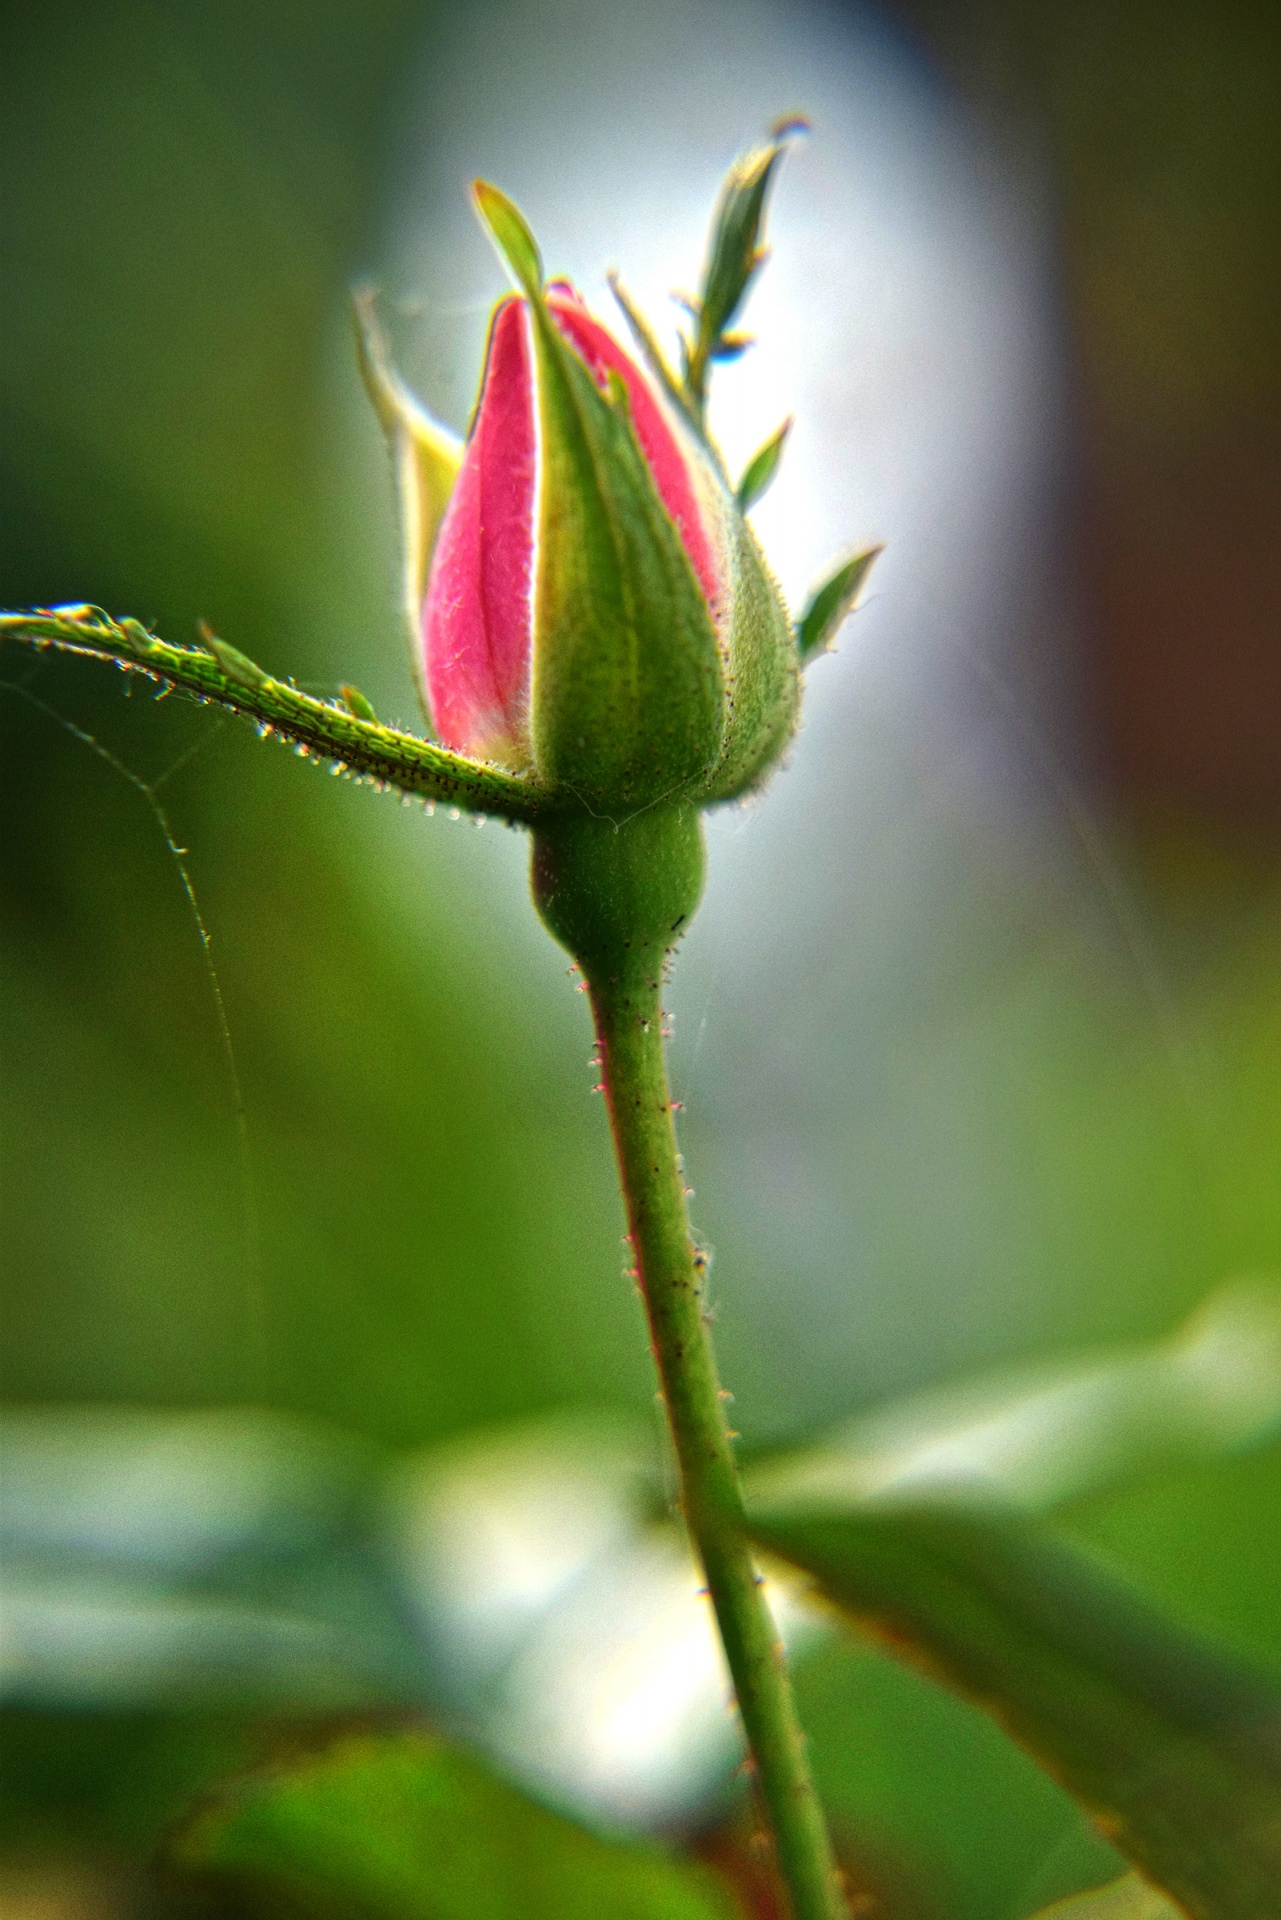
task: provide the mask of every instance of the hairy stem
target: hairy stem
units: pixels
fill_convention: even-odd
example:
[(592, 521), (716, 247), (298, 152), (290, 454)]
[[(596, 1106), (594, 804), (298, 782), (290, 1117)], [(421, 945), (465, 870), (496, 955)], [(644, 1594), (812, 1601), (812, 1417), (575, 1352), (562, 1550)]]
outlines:
[(642, 952), (612, 978), (588, 976), (620, 1175), (635, 1258), (679, 1467), (684, 1516), (701, 1559), (738, 1699), (762, 1801), (772, 1830), (780, 1873), (790, 1893), (796, 1920), (838, 1920), (846, 1911), (825, 1822), (814, 1788), (781, 1646), (745, 1536), (742, 1501), (702, 1298), (703, 1267), (692, 1241), (664, 1059), (658, 969)]
[(367, 707), (364, 713), (343, 702), (319, 699), (271, 675), (210, 633), (203, 648), (175, 647), (133, 619), (116, 619), (92, 606), (0, 613), (0, 637), (37, 649), (48, 647), (113, 661), (124, 670), (203, 702), (215, 703), (256, 722), (260, 729), (343, 771), (424, 800), (530, 824), (551, 810), (546, 793), (533, 782), (469, 760), (419, 736), (379, 722)]

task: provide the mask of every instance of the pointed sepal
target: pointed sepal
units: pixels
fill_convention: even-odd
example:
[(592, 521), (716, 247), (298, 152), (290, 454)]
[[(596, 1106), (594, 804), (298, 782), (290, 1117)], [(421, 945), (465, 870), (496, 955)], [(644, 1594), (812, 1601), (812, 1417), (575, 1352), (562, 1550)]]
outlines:
[(514, 202), (492, 183), (477, 178), (473, 183), (473, 200), (478, 213), (494, 244), (522, 291), (532, 300), (537, 301), (541, 296), (545, 278), (540, 250), (526, 219)]
[[(687, 396), (645, 317), (623, 284), (619, 275), (612, 271), (607, 275), (608, 283), (646, 367), (668, 402), (684, 422), (706, 443), (701, 426), (691, 409)], [(715, 460), (715, 451), (709, 447), (708, 451)]]
[(762, 498), (776, 476), (794, 420), (789, 416), (776, 431), (751, 458), (738, 484), (737, 499), (740, 510), (746, 512)]
[(430, 719), (420, 640), (422, 611), (436, 539), (463, 462), (462, 442), (427, 413), (394, 367), (385, 335), (378, 320), (372, 288), (359, 288), (352, 294), (358, 361), (365, 388), (389, 443), (401, 522), (402, 566), (402, 609), (412, 672), (424, 711)]
[(801, 664), (805, 665), (830, 646), (843, 622), (853, 611), (872, 565), (883, 550), (883, 544), (878, 544), (859, 553), (839, 567), (813, 594), (797, 626), (796, 641)]
[(809, 129), (803, 118), (791, 118), (776, 124), (767, 143), (748, 152), (736, 161), (725, 179), (716, 211), (701, 292), (697, 299), (687, 303), (694, 323), (690, 337), (685, 344), (685, 388), (691, 406), (699, 420), (705, 411), (707, 375), (713, 361), (736, 358), (750, 343), (747, 337), (729, 331), (766, 256), (761, 238), (768, 192), (777, 165), (792, 140)]
[(531, 714), (535, 764), (549, 784), (569, 788), (592, 807), (642, 807), (699, 782), (716, 762), (723, 735), (725, 712), (720, 656), (710, 608), (678, 526), (665, 504), (644, 454), (621, 381), (604, 391), (540, 299), (533, 307), (543, 462)]
[(736, 799), (760, 785), (787, 746), (797, 724), (800, 698), (800, 679), (796, 649), (783, 599), (752, 531), (732, 497), (727, 495), (725, 517), (730, 554), (731, 618), (725, 641), (725, 673), (728, 716), (722, 754), (705, 790), (708, 804)]

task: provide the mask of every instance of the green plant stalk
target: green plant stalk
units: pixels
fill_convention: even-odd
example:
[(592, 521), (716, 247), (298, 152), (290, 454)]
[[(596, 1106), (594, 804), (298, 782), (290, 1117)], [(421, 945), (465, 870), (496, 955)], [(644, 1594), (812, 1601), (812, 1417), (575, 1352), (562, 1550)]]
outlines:
[(845, 1909), (825, 1821), (815, 1792), (782, 1648), (744, 1532), (742, 1499), (702, 1296), (705, 1268), (693, 1246), (664, 1058), (659, 985), (640, 966), (610, 980), (589, 981), (616, 1154), (640, 1285), (679, 1467), (683, 1512), (705, 1572), (782, 1874), (799, 1920), (835, 1920)]
[(591, 999), (630, 1238), (677, 1459), (684, 1516), (705, 1573), (781, 1873), (797, 1920), (842, 1920), (846, 1910), (825, 1821), (815, 1792), (783, 1652), (747, 1539), (743, 1501), (711, 1344), (704, 1299), (705, 1262), (693, 1242), (664, 1057), (661, 987), (667, 961), (697, 907), (703, 882), (704, 854), (700, 817), (693, 807), (671, 802), (617, 823), (581, 814), (535, 827), (532, 892), (544, 923), (580, 965)]
[(38, 650), (48, 647), (113, 662), (127, 672), (200, 701), (211, 702), (257, 722), (261, 733), (273, 735), (321, 763), (415, 799), (530, 824), (550, 810), (548, 795), (536, 782), (469, 760), (419, 736), (379, 723), (369, 707), (319, 699), (275, 678), (212, 634), (202, 648), (175, 647), (133, 619), (117, 620), (97, 608), (86, 606), (0, 613), (0, 642), (8, 639)]
[(534, 827), (533, 895), (546, 926), (579, 961), (591, 993), (620, 1176), (643, 1297), (678, 1461), (684, 1516), (705, 1571), (782, 1877), (798, 1920), (843, 1920), (846, 1908), (824, 1819), (813, 1784), (781, 1646), (747, 1542), (744, 1509), (703, 1306), (703, 1265), (692, 1239), (664, 1060), (660, 993), (664, 965), (698, 904), (703, 874), (702, 832), (697, 811), (676, 799), (619, 823), (582, 812), (559, 813), (535, 783), (470, 763), (432, 743), (379, 724), (360, 695), (342, 708), (276, 680), (211, 634), (202, 650), (174, 648), (135, 621), (119, 621), (89, 606), (0, 615), (0, 637), (114, 660), (125, 669), (245, 715), (299, 747), (381, 785), (473, 810), (485, 808)]

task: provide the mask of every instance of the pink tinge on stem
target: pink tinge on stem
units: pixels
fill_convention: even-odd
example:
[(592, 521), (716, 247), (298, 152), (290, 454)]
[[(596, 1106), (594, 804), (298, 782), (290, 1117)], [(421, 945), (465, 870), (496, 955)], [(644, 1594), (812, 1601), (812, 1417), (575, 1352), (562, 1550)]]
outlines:
[(439, 531), (424, 604), (422, 625), (427, 695), (433, 722), (443, 744), (457, 752), (518, 766), (527, 761), (537, 447), (532, 351), (525, 302), (513, 296), (500, 304), (493, 319), (479, 403), (462, 465)]
[(562, 335), (570, 342), (603, 388), (608, 372), (616, 372), (626, 385), (635, 432), (662, 501), (679, 531), (696, 576), (714, 616), (722, 598), (722, 570), (687, 457), (647, 378), (608, 332), (589, 312), (574, 287), (560, 280), (548, 288), (548, 309)]

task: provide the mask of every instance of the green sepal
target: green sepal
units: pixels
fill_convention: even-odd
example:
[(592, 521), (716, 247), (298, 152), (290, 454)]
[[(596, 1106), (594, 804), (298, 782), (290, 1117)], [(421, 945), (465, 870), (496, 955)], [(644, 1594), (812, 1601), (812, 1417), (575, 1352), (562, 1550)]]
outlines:
[(725, 501), (725, 533), (730, 555), (730, 628), (724, 652), (727, 716), (723, 749), (703, 793), (708, 804), (735, 799), (759, 784), (776, 763), (795, 730), (799, 713), (800, 677), (795, 644), (782, 596), (770, 573), (753, 532), (732, 497)]
[(792, 138), (809, 130), (804, 118), (791, 118), (776, 125), (768, 142), (740, 157), (729, 170), (717, 206), (700, 298), (688, 304), (696, 325), (685, 350), (685, 386), (694, 411), (700, 419), (704, 409), (708, 365), (719, 358), (734, 357), (748, 344), (727, 333), (765, 258), (760, 238), (768, 190), (776, 167)]
[(802, 665), (829, 647), (842, 623), (853, 610), (871, 567), (884, 548), (879, 544), (861, 552), (840, 566), (813, 594), (797, 626), (797, 648)]
[(256, 721), (261, 733), (290, 743), (315, 762), (328, 763), (354, 777), (431, 802), (519, 822), (531, 822), (546, 815), (556, 803), (540, 784), (450, 752), (432, 742), (357, 714), (348, 705), (321, 700), (267, 674), (225, 642), (218, 642), (222, 657), (208, 648), (175, 647), (131, 618), (116, 619), (91, 605), (70, 605), (24, 612), (0, 612), (0, 638), (37, 648), (53, 647), (107, 660), (206, 702), (212, 701)]
[(462, 441), (429, 416), (392, 364), (387, 341), (377, 318), (372, 289), (359, 287), (352, 295), (359, 369), (368, 395), (388, 441), (401, 522), (402, 570), (402, 612), (411, 669), (424, 713), (429, 717), (421, 643), (421, 617), (435, 541), (463, 459)]
[(519, 208), (499, 189), (491, 183), (478, 179), (473, 182), (473, 200), (482, 221), (518, 284), (530, 299), (536, 301), (541, 298), (545, 277), (540, 250), (529, 226)]
[(719, 469), (719, 460), (715, 450), (708, 442), (701, 423), (690, 405), (688, 397), (671, 367), (646, 319), (626, 289), (617, 273), (612, 271), (607, 276), (608, 283), (644, 362), (669, 403), (685, 423), (697, 436)]
[(740, 510), (746, 512), (763, 497), (778, 471), (785, 445), (793, 424), (793, 419), (789, 416), (769, 439), (760, 447), (747, 464), (737, 488), (737, 499)]
[(531, 720), (535, 765), (549, 786), (570, 788), (591, 809), (617, 814), (697, 786), (717, 760), (724, 731), (725, 707), (720, 658), (711, 616), (677, 528), (666, 511), (624, 405), (602, 393), (583, 361), (561, 337), (539, 299), (533, 303), (542, 444), (541, 522), (535, 604)]

